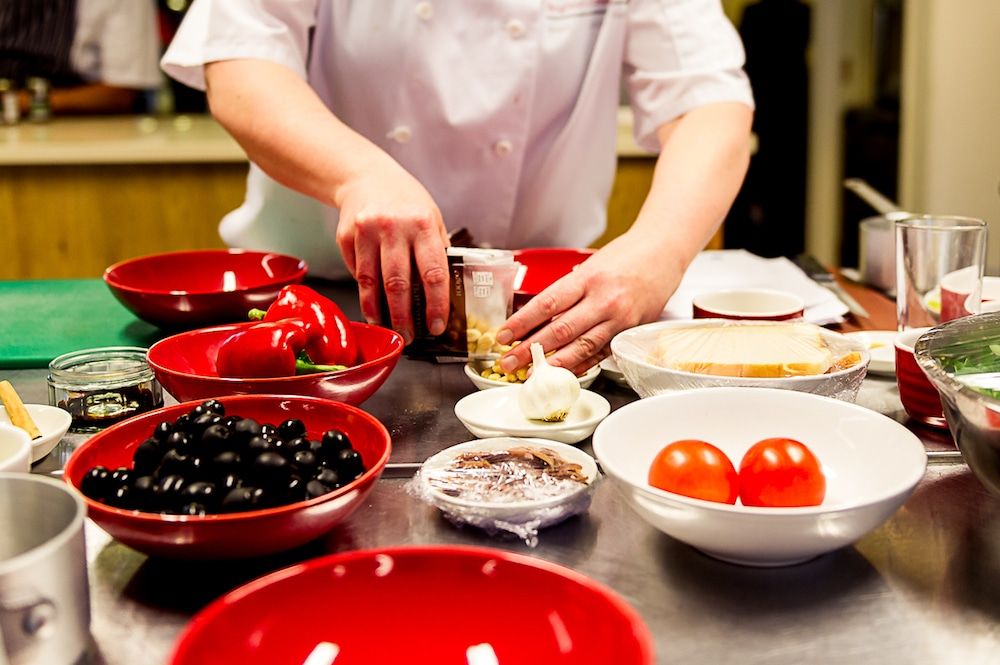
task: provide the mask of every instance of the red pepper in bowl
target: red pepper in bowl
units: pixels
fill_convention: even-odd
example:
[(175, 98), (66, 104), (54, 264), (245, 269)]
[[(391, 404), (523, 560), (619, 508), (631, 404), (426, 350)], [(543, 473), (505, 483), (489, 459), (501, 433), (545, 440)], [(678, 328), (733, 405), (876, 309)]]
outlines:
[(356, 341), (348, 319), (334, 302), (308, 287), (300, 285), (289, 285), (281, 289), (276, 300), (261, 317), (261, 310), (252, 310), (250, 314), (251, 318), (261, 318), (265, 322), (277, 322), (287, 319), (298, 319), (314, 325), (316, 329), (305, 344), (304, 350), (312, 362), (322, 365), (336, 365), (353, 366), (357, 360), (358, 350)]
[(219, 377), (253, 378), (291, 376), (295, 374), (297, 358), (313, 333), (313, 326), (300, 320), (289, 319), (281, 321), (258, 323), (232, 335), (219, 348), (216, 364)]

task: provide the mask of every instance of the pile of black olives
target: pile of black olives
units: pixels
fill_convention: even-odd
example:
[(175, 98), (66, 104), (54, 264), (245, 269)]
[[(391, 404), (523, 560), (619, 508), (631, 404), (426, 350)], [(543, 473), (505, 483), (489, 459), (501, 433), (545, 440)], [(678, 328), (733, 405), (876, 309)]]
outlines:
[(131, 469), (124, 467), (113, 470), (100, 466), (90, 469), (81, 481), (81, 491), (90, 498), (118, 508), (152, 512), (188, 515), (240, 512), (278, 506), (317, 497), (344, 486), (364, 473), (365, 469), (360, 455), (343, 432), (335, 430), (326, 431), (320, 440), (309, 440), (304, 422), (292, 418), (277, 426), (234, 415), (226, 416), (223, 404), (210, 399), (172, 422), (165, 421), (158, 424), (150, 437), (136, 448)]

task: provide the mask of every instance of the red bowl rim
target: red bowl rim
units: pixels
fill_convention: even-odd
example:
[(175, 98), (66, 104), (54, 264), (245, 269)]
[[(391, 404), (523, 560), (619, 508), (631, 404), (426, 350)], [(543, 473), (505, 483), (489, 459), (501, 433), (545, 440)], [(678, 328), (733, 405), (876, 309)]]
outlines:
[(290, 259), (298, 262), (296, 269), (291, 273), (254, 286), (223, 293), (215, 290), (201, 291), (184, 291), (183, 295), (226, 295), (243, 293), (263, 288), (301, 282), (307, 274), (308, 267), (305, 261), (290, 255), (274, 252), (235, 248), (215, 249), (181, 250), (149, 254), (122, 260), (106, 268), (103, 274), (103, 279), (108, 286), (126, 292), (141, 294), (164, 295), (179, 295), (174, 289), (156, 289), (138, 288), (124, 283), (113, 276), (114, 271), (126, 266), (152, 259), (184, 255), (232, 255), (273, 256)]
[(146, 354), (147, 363), (155, 370), (166, 372), (173, 376), (190, 378), (220, 382), (220, 385), (254, 383), (265, 384), (301, 381), (310, 377), (349, 376), (360, 370), (402, 355), (404, 345), (402, 336), (394, 330), (365, 323), (351, 321), (351, 326), (366, 329), (371, 328), (383, 330), (391, 334), (393, 340), (400, 343), (387, 354), (358, 365), (348, 367), (344, 370), (278, 377), (239, 378), (203, 375), (184, 372), (153, 362), (151, 355), (154, 349), (172, 339), (184, 336), (192, 336), (197, 333), (213, 332), (219, 329), (241, 327), (247, 327), (259, 322), (249, 321), (245, 322), (225, 324), (181, 332), (163, 339), (150, 346)]
[(387, 463), (392, 449), (391, 436), (383, 424), (376, 418), (360, 408), (343, 403), (321, 398), (296, 395), (258, 395), (225, 396), (216, 398), (228, 405), (233, 402), (258, 401), (262, 399), (275, 400), (292, 400), (302, 402), (333, 404), (374, 425), (384, 436), (386, 446), (380, 458), (359, 477), (342, 487), (315, 498), (265, 509), (232, 513), (197, 516), (164, 514), (122, 509), (98, 502), (83, 494), (79, 487), (71, 479), (83, 451), (95, 445), (109, 433), (139, 418), (152, 420), (154, 415), (169, 411), (182, 412), (206, 400), (194, 400), (164, 407), (118, 423), (94, 435), (74, 450), (64, 468), (62, 479), (81, 495), (90, 511), (151, 523), (196, 523), (200, 524), (232, 522), (263, 517), (274, 517), (324, 503), (347, 494), (374, 477), (378, 477)]
[[(571, 254), (584, 256), (579, 263), (581, 263), (598, 251), (593, 248), (571, 248), (549, 247), (532, 247), (513, 250), (513, 257), (516, 262), (523, 256), (554, 254)], [(541, 291), (532, 289), (530, 290), (521, 288), (513, 290), (515, 295), (522, 296), (533, 296), (538, 295)]]
[(372, 559), (378, 555), (397, 556), (415, 556), (438, 555), (498, 559), (550, 573), (575, 583), (603, 598), (626, 619), (633, 630), (643, 663), (653, 663), (654, 653), (652, 636), (642, 616), (621, 596), (611, 588), (569, 567), (540, 558), (488, 547), (456, 545), (401, 545), (336, 553), (311, 559), (262, 576), (228, 592), (205, 607), (194, 616), (177, 640), (168, 662), (171, 665), (183, 665), (182, 659), (196, 637), (231, 605), (243, 598), (270, 585), (309, 571), (361, 559)]

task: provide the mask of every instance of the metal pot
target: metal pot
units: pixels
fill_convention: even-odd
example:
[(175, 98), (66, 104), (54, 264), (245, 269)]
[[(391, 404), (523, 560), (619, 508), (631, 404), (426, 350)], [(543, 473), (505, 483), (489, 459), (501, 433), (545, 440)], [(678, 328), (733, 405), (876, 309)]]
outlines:
[(863, 219), (859, 224), (859, 270), (862, 282), (888, 293), (894, 293), (896, 281), (895, 221), (913, 217), (912, 213), (901, 210), (898, 205), (860, 179), (852, 178), (844, 181), (844, 186), (856, 194), (881, 214)]
[(49, 665), (69, 665), (78, 661), (85, 653), (89, 640), (90, 609), (84, 538), (85, 503), (66, 483), (38, 475), (2, 472), (0, 477), (0, 581), (0, 654), (0, 663), (4, 662), (4, 654), (12, 665), (44, 664)]

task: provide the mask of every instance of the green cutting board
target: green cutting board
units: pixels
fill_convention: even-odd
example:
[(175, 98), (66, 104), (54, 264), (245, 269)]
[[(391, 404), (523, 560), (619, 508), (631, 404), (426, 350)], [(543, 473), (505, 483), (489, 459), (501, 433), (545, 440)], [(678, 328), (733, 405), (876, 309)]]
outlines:
[(53, 358), (68, 352), (90, 348), (121, 345), (147, 347), (167, 334), (156, 327), (137, 318), (118, 302), (101, 279), (0, 281), (0, 368), (29, 368), (46, 367)]

